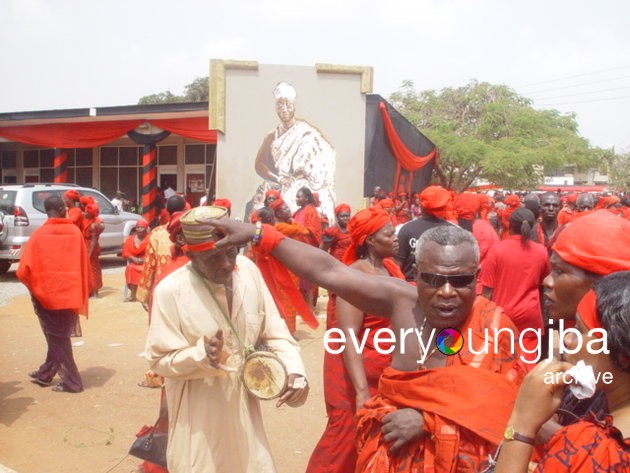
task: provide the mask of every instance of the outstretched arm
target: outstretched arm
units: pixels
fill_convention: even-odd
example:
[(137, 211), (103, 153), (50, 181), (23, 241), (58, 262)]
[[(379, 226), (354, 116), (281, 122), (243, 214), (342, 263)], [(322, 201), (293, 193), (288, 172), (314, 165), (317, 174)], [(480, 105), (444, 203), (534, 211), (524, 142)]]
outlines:
[[(412, 287), (399, 280), (389, 277), (368, 275), (348, 267), (320, 249), (285, 237), (270, 253), (296, 275), (333, 292), (361, 310), (367, 312), (386, 317), (391, 317), (394, 302), (409, 291), (414, 291)], [(203, 219), (198, 221), (217, 227), (226, 236), (215, 244), (219, 248), (232, 245), (241, 246), (251, 241), (254, 235), (256, 226), (224, 218), (219, 220)], [(274, 232), (273, 227), (264, 226), (263, 239), (265, 238), (265, 231)]]

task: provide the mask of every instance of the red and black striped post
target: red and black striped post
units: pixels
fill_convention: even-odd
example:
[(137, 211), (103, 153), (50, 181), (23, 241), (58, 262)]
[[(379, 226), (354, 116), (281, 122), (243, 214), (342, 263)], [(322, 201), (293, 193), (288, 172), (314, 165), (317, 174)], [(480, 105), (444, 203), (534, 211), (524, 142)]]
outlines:
[(143, 218), (153, 227), (155, 223), (154, 221), (157, 217), (155, 204), (157, 193), (157, 151), (155, 142), (143, 145), (142, 170), (142, 200)]
[(64, 183), (68, 182), (67, 175), (67, 150), (59, 148), (54, 148), (54, 160), (53, 164), (54, 172), (54, 183)]

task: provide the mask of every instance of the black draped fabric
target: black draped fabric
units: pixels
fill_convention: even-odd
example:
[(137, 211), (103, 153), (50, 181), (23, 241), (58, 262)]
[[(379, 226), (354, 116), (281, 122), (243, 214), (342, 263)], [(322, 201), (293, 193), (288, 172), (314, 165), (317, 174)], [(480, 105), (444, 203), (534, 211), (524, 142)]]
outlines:
[[(396, 187), (397, 166), (398, 162), (393, 152), (384, 128), (383, 121), (379, 107), (380, 102), (385, 102), (393, 125), (401, 140), (410, 151), (419, 156), (426, 156), (435, 149), (435, 145), (412, 124), (383, 99), (379, 94), (368, 94), (366, 98), (366, 133), (364, 171), (364, 196), (371, 196), (374, 186), (379, 186), (388, 191), (398, 192), (400, 190)], [(411, 175), (408, 171), (401, 169), (398, 185), (406, 190), (410, 188), (412, 192), (419, 192), (430, 184), (434, 160), (413, 174), (410, 187), (408, 181)]]

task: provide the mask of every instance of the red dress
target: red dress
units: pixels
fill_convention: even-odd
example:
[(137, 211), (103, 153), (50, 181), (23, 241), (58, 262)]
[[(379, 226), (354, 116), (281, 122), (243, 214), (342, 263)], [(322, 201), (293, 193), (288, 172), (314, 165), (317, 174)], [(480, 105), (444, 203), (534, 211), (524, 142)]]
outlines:
[[(354, 472), (357, 459), (355, 444), (356, 431), (354, 421), (356, 407), (355, 402), (355, 391), (345, 367), (342, 353), (334, 355), (325, 350), (324, 357), (324, 395), (328, 420), (326, 428), (311, 456), (306, 473), (339, 473)], [(374, 347), (374, 334), (379, 328), (391, 328), (389, 319), (364, 313), (363, 326), (357, 340), (362, 340), (366, 329), (370, 328), (362, 355), (370, 395), (374, 396), (377, 392), (379, 379), (383, 370), (391, 364), (391, 356), (378, 353)], [(404, 276), (396, 264), (392, 261), (388, 261), (386, 267), (390, 275), (405, 280)]]
[[(149, 241), (148, 235), (142, 240), (138, 246), (135, 245), (135, 235), (130, 235), (126, 240), (123, 246), (122, 257), (125, 258), (134, 257), (139, 258), (143, 258)], [(139, 285), (143, 272), (143, 264), (136, 264), (129, 261), (128, 262), (125, 272), (126, 283), (129, 285)]]
[(88, 283), (90, 294), (91, 294), (103, 287), (102, 275), (102, 271), (99, 258), (101, 253), (101, 248), (98, 242), (100, 235), (104, 229), (101, 218), (91, 219), (83, 218), (83, 234), (87, 250), (89, 251), (92, 241), (96, 240), (95, 246), (89, 258), (89, 269)]

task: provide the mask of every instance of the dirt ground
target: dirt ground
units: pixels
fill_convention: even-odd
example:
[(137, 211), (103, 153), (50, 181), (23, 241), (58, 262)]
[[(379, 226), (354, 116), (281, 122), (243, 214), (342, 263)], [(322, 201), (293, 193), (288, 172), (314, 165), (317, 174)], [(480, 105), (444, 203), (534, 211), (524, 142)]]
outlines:
[[(73, 338), (75, 358), (86, 390), (79, 394), (56, 393), (30, 382), (27, 373), (40, 365), (45, 357), (46, 345), (28, 295), (7, 295), (6, 289), (18, 289), (14, 265), (8, 273), (0, 277), (0, 285), (4, 285), (0, 304), (0, 472), (3, 465), (19, 473), (61, 473), (84, 472), (97, 473), (130, 472), (140, 461), (126, 454), (137, 432), (144, 424), (152, 424), (158, 416), (159, 390), (137, 387), (148, 365), (141, 355), (147, 331), (147, 315), (138, 303), (123, 303), (123, 265), (117, 258), (104, 258), (104, 286), (98, 299), (91, 299), (89, 320), (82, 319), (83, 338)], [(323, 431), (326, 421), (322, 389), (323, 325), (315, 332), (299, 322), (296, 336), (302, 348), (302, 355), (311, 384), (310, 396), (306, 404), (296, 410), (288, 407), (275, 408), (274, 401), (262, 403), (266, 429), (279, 473), (300, 473), (304, 471), (311, 452)], [(318, 312), (325, 312), (325, 299), (320, 298)]]

